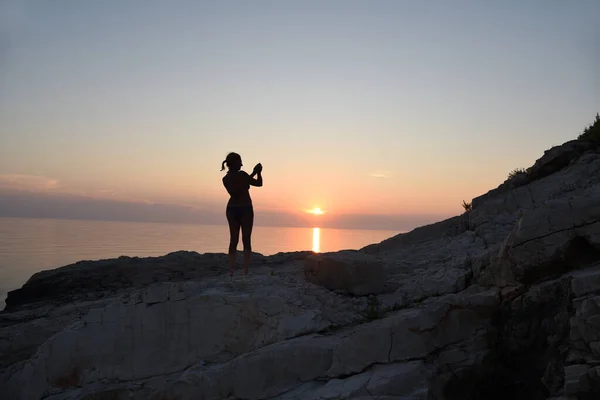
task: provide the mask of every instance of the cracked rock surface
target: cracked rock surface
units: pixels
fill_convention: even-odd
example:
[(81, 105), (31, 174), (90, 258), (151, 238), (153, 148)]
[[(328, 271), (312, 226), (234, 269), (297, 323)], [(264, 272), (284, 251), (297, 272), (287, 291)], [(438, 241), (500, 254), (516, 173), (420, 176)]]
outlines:
[(600, 153), (589, 144), (569, 142), (546, 153), (530, 170), (532, 175), (504, 184), (475, 200), (472, 211), (357, 250), (315, 255), (309, 252), (283, 253), (268, 257), (256, 255), (248, 280), (228, 278), (226, 255), (179, 252), (156, 258), (128, 258), (81, 263), (34, 275), (22, 288), (8, 294), (7, 307), (0, 315), (0, 394), (8, 399), (150, 399), (231, 399), (299, 400), (304, 399), (415, 399), (600, 399)]

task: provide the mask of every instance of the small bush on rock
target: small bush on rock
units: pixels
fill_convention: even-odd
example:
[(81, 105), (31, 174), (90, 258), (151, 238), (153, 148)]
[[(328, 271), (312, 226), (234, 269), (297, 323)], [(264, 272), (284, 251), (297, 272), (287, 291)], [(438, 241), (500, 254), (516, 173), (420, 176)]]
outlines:
[(590, 140), (596, 142), (600, 142), (600, 114), (597, 113), (595, 119), (594, 123), (584, 129), (583, 133), (577, 139), (584, 140)]
[(381, 309), (379, 301), (376, 296), (372, 295), (373, 296), (369, 296), (368, 301), (366, 315), (367, 320), (374, 320), (382, 318), (383, 314), (384, 314), (382, 310)]
[(526, 169), (520, 168), (516, 168), (509, 173), (508, 178), (509, 180), (514, 178), (522, 174), (527, 174), (527, 173)]
[(467, 202), (463, 200), (462, 207), (464, 208), (465, 212), (471, 211), (472, 209), (472, 202), (467, 203)]

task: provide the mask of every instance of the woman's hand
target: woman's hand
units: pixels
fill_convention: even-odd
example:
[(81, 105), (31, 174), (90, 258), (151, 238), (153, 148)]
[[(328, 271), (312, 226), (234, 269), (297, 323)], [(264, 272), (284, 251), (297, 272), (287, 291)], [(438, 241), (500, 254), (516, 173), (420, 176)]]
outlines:
[[(255, 186), (260, 187), (263, 185), (262, 174), (261, 176), (262, 169), (262, 165), (259, 163), (254, 167), (252, 175), (251, 174), (249, 183), (251, 186)], [(255, 175), (259, 175), (258, 176), (255, 180), (254, 177)]]

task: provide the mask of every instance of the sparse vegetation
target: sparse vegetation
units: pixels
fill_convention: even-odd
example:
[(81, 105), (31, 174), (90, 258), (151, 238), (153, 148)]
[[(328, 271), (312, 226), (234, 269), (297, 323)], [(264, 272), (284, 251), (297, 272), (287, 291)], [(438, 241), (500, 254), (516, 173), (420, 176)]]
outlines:
[(368, 299), (366, 318), (369, 320), (373, 320), (381, 318), (384, 314), (380, 308), (380, 305), (377, 296), (371, 295)]
[(527, 170), (522, 168), (516, 168), (509, 173), (508, 178), (508, 179), (512, 179), (522, 174), (527, 174)]
[[(600, 113), (597, 113), (593, 123), (585, 128), (582, 133), (578, 137), (579, 140), (585, 140), (594, 142), (600, 145)], [(521, 176), (527, 177), (531, 169), (516, 168), (509, 172), (507, 180), (511, 180)], [(552, 193), (550, 197), (559, 195), (574, 189), (570, 187), (564, 187)], [(466, 213), (472, 210), (472, 203), (463, 200), (462, 206)], [(511, 183), (512, 187), (515, 185), (521, 185), (528, 182), (531, 179), (524, 179), (517, 182)], [(465, 226), (468, 231), (469, 229), (467, 220), (465, 220)]]
[(600, 114), (597, 112), (594, 122), (589, 126), (584, 129), (582, 134), (577, 139), (584, 140), (591, 140), (595, 142), (600, 142)]
[(467, 203), (467, 202), (463, 200), (462, 207), (464, 208), (465, 212), (472, 211), (472, 202)]

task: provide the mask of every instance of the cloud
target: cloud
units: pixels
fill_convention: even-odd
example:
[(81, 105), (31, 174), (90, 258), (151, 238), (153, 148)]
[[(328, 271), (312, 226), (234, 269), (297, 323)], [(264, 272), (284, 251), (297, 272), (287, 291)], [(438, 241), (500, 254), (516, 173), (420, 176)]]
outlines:
[[(216, 207), (193, 207), (155, 202), (151, 203), (139, 201), (123, 201), (112, 199), (73, 195), (55, 192), (36, 192), (0, 188), (0, 217), (56, 218), (65, 219), (154, 222), (207, 224), (226, 224), (224, 209), (220, 206)], [(257, 209), (255, 213), (255, 225), (260, 226), (309, 227), (317, 226), (324, 228), (349, 229), (379, 229), (394, 230), (399, 232), (411, 230), (415, 227), (447, 218), (447, 215), (369, 215), (353, 214), (337, 215), (331, 214), (319, 215), (316, 220), (314, 215), (299, 212), (295, 213), (281, 210)]]
[(390, 175), (390, 171), (384, 170), (378, 170), (370, 174), (369, 175), (369, 176), (377, 178), (388, 178)]
[(155, 222), (169, 222), (182, 223), (187, 222), (207, 224), (213, 224), (224, 221), (225, 217), (221, 213), (198, 211), (188, 207), (171, 204), (123, 201), (54, 192), (43, 192), (23, 191), (0, 188), (0, 217), (54, 218), (67, 219)]
[[(119, 193), (115, 190), (110, 188), (92, 189), (86, 189), (78, 188), (56, 179), (43, 176), (20, 174), (0, 174), (0, 190), (7, 191), (13, 191), (46, 194), (57, 196), (77, 196), (98, 199), (115, 199)], [(126, 198), (121, 200), (127, 201)]]
[(12, 174), (0, 174), (0, 188), (9, 189), (37, 191), (51, 191), (57, 189), (59, 185), (58, 180), (46, 177), (30, 175)]

